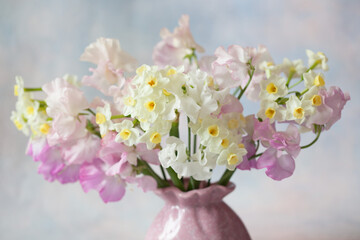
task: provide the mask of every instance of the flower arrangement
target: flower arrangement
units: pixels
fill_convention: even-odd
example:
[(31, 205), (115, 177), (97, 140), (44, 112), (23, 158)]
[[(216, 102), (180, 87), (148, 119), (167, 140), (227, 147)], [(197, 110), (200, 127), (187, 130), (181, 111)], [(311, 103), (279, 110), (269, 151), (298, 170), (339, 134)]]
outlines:
[[(189, 28), (189, 16), (183, 15), (179, 21), (179, 26), (172, 32), (162, 28), (160, 35), (162, 39), (155, 47), (153, 53), (154, 66), (137, 65), (137, 61), (122, 49), (118, 40), (101, 38), (87, 47), (79, 60), (95, 64), (97, 68), (90, 68), (91, 74), (78, 81), (76, 76), (68, 75), (56, 79), (38, 88), (26, 88), (21, 77), (16, 77), (14, 93), (17, 97), (16, 110), (12, 112), (11, 118), (18, 130), (31, 137), (26, 153), (39, 163), (38, 171), (48, 181), (56, 180), (64, 184), (79, 181), (84, 191), (97, 190), (104, 203), (118, 201), (124, 196), (127, 184), (136, 184), (145, 191), (163, 188), (173, 185), (183, 191), (198, 189), (201, 181), (208, 182), (201, 187), (210, 186), (213, 169), (219, 166), (225, 166), (224, 175), (215, 183), (226, 186), (235, 170), (266, 169), (265, 174), (276, 181), (292, 176), (295, 168), (295, 159), (301, 150), (313, 146), (323, 131), (329, 130), (333, 124), (341, 118), (341, 111), (350, 97), (338, 87), (326, 87), (324, 72), (328, 70), (327, 59), (324, 53), (307, 50), (308, 66), (301, 60), (290, 60), (285, 58), (281, 64), (276, 64), (265, 46), (255, 48), (233, 45), (226, 49), (219, 47), (212, 56), (196, 57), (205, 50), (195, 42)], [(244, 116), (241, 101), (243, 97), (260, 103), (260, 110), (255, 114)], [(101, 96), (88, 101), (80, 86), (91, 86), (101, 92)], [(305, 132), (314, 132), (314, 141), (300, 145), (300, 135)]]

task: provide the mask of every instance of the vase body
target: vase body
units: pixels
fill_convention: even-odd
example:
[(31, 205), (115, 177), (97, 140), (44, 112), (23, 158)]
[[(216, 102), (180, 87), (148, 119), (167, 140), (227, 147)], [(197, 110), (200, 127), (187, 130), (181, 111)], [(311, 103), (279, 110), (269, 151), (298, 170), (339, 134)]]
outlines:
[(147, 233), (145, 240), (237, 240), (245, 240), (250, 239), (248, 232), (241, 220), (237, 215), (223, 200), (225, 196), (234, 190), (235, 186), (233, 183), (229, 183), (227, 187), (216, 185), (187, 192), (183, 192), (174, 187), (170, 187), (156, 190), (155, 193), (165, 201), (165, 205), (154, 220)]

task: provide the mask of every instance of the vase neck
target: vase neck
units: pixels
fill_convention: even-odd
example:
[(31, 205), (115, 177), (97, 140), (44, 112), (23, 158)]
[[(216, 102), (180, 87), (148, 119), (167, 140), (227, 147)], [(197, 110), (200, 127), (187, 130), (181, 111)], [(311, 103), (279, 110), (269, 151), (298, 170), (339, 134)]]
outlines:
[(173, 186), (165, 188), (155, 190), (155, 193), (159, 196), (168, 204), (173, 205), (177, 205), (183, 207), (193, 207), (204, 206), (214, 204), (221, 202), (223, 198), (235, 189), (235, 185), (233, 183), (229, 183), (226, 187), (217, 184), (213, 184), (208, 187), (189, 191), (190, 192), (183, 192), (177, 188)]

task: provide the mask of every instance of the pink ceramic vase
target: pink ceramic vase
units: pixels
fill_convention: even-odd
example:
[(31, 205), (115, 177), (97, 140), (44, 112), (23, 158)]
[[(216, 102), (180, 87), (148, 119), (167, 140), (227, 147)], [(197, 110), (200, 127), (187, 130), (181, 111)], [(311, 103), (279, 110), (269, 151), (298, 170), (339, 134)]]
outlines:
[(232, 182), (226, 187), (214, 184), (209, 187), (185, 192), (180, 191), (177, 187), (170, 187), (156, 190), (155, 193), (165, 201), (165, 205), (154, 220), (147, 233), (145, 240), (237, 240), (245, 240), (250, 239), (248, 232), (241, 220), (237, 215), (223, 200), (225, 196), (234, 190), (235, 186)]

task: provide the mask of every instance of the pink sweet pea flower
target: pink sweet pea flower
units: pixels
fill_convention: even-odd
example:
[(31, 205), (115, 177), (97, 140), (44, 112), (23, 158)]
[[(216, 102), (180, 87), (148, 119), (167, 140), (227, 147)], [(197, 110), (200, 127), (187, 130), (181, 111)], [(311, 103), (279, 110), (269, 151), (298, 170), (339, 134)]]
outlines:
[(333, 86), (328, 90), (327, 91), (324, 89), (320, 90), (320, 95), (323, 96), (324, 104), (332, 109), (332, 114), (327, 122), (326, 121), (325, 128), (326, 130), (330, 129), (331, 126), (337, 121), (341, 118), (341, 112), (346, 103), (346, 102), (350, 100), (350, 95), (347, 93), (343, 93), (341, 89), (339, 87)]
[(76, 164), (67, 166), (62, 158), (61, 149), (59, 146), (51, 146), (47, 143), (46, 138), (40, 138), (38, 139), (32, 139), (29, 145), (28, 149), (27, 154), (33, 157), (34, 161), (39, 161), (38, 173), (42, 174), (47, 181), (51, 181), (58, 180), (61, 184), (69, 183), (77, 181), (79, 177), (79, 173), (80, 165)]
[[(221, 88), (229, 88), (241, 86), (244, 87), (247, 83), (249, 79), (248, 72), (248, 68), (247, 64), (251, 58), (251, 64), (255, 67), (255, 74), (261, 73), (259, 66), (263, 61), (272, 61), (270, 54), (264, 46), (260, 46), (257, 48), (243, 48), (237, 45), (233, 45), (228, 48), (227, 52), (223, 47), (216, 48), (215, 52), (216, 60), (212, 66), (214, 78)], [(255, 87), (253, 87), (247, 90), (249, 91)]]
[(223, 100), (222, 107), (220, 113), (220, 114), (233, 113), (231, 112), (242, 113), (243, 111), (243, 107), (239, 100), (237, 98), (232, 95), (227, 95), (225, 99)]
[(175, 28), (173, 34), (168, 29), (164, 28), (161, 30), (160, 35), (162, 39), (155, 47), (153, 53), (153, 60), (156, 65), (163, 67), (167, 65), (176, 66), (185, 65), (185, 70), (188, 71), (191, 67), (189, 61), (184, 59), (185, 56), (192, 53), (192, 48), (201, 53), (204, 52), (204, 49), (194, 41), (193, 37), (190, 31), (189, 22), (189, 15), (182, 15), (179, 21), (179, 27)]
[(266, 175), (273, 179), (278, 181), (291, 176), (293, 174), (295, 167), (295, 162), (293, 157), (289, 154), (284, 154), (284, 152), (271, 147), (270, 147), (260, 156), (257, 162), (257, 168), (259, 169), (263, 168), (267, 168), (266, 172)]

